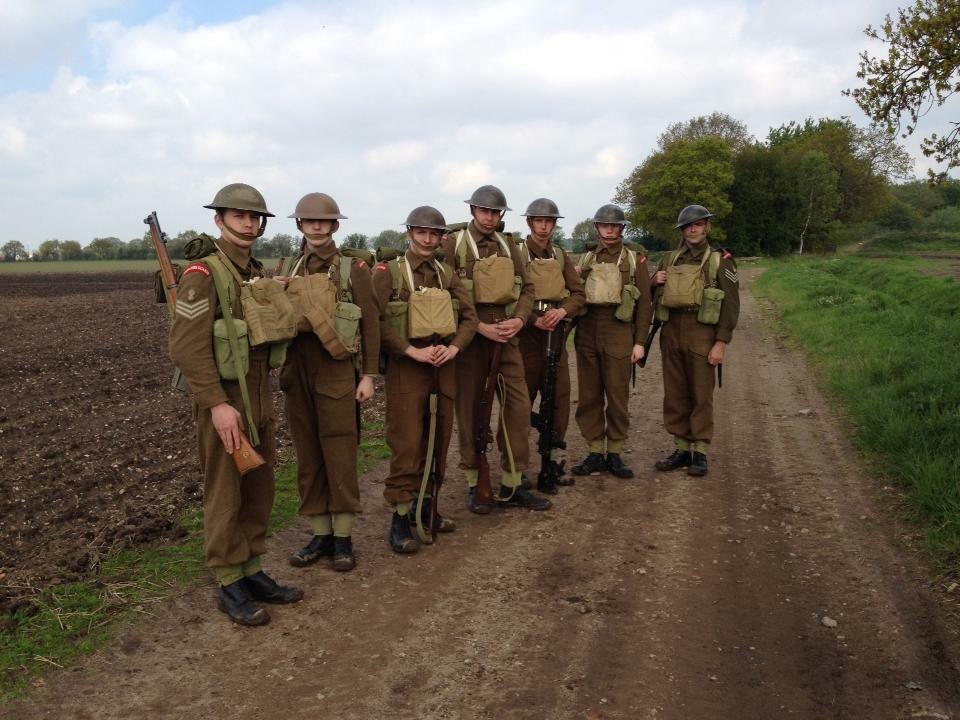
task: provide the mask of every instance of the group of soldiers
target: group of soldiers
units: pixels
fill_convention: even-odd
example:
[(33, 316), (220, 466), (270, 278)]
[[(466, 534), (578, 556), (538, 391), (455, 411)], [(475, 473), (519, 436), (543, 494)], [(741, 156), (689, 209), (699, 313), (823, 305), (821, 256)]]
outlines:
[[(709, 247), (710, 212), (699, 204), (683, 208), (678, 219), (681, 241), (650, 274), (644, 250), (624, 243), (625, 215), (617, 205), (603, 205), (593, 216), (599, 242), (577, 261), (550, 241), (561, 213), (549, 198), (533, 200), (524, 214), (530, 232), (522, 242), (502, 231), (507, 202), (502, 190), (486, 184), (469, 197), (470, 221), (451, 227), (433, 206), (415, 207), (406, 219), (406, 251), (368, 263), (338, 249), (332, 237), (345, 217), (332, 197), (321, 192), (304, 195), (291, 215), (303, 237), (299, 256), (287, 259), (271, 279), (249, 251), (273, 215), (257, 189), (239, 182), (222, 188), (209, 205), (220, 237), (202, 236), (187, 249), (188, 263), (180, 278), (169, 343), (171, 356), (190, 386), (204, 486), (205, 561), (219, 582), (218, 605), (236, 624), (261, 626), (270, 620), (261, 603), (295, 603), (304, 597), (301, 589), (279, 584), (260, 568), (274, 492), (275, 427), (268, 371), (277, 368), (296, 457), (300, 512), (311, 524), (312, 538), (289, 558), (299, 568), (329, 557), (335, 570), (350, 571), (356, 563), (350, 535), (361, 505), (357, 474), (360, 404), (374, 396), (374, 375), (385, 375), (386, 438), (391, 454), (383, 495), (392, 509), (388, 540), (395, 553), (410, 553), (456, 525), (437, 511), (437, 491), (443, 478), (454, 419), (458, 427), (460, 467), (467, 481), (469, 511), (487, 515), (495, 506), (547, 511), (558, 486), (574, 484), (560, 460), (569, 420), (571, 383), (565, 342), (574, 324), (579, 396), (575, 417), (590, 451), (571, 471), (576, 477), (605, 472), (624, 479), (634, 476), (622, 455), (629, 425), (629, 383), (635, 364), (644, 361), (652, 331), (659, 327), (664, 379), (664, 423), (677, 448), (655, 468), (704, 476), (713, 428), (713, 390), (739, 311), (737, 268), (729, 252)], [(500, 453), (499, 489), (492, 492), (486, 455), (492, 397), (499, 398), (496, 438)], [(539, 398), (541, 472), (535, 483), (527, 479), (532, 408)], [(251, 454), (262, 463), (243, 464)]]

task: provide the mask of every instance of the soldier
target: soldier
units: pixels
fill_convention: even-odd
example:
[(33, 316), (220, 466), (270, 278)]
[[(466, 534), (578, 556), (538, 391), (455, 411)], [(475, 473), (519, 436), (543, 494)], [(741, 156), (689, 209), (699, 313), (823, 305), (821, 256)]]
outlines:
[(466, 202), (473, 218), (466, 227), (442, 242), (444, 256), (472, 295), (478, 318), (478, 334), (457, 358), (458, 388), (456, 406), (461, 461), (469, 486), (468, 508), (474, 513), (489, 514), (492, 506), (477, 501), (478, 464), (474, 442), (481, 391), (490, 369), (494, 344), (502, 344), (500, 370), (503, 389), (499, 394), (501, 422), (497, 437), (501, 455), (501, 482), (498, 500), (502, 503), (534, 510), (546, 510), (552, 505), (549, 501), (522, 487), (520, 474), (526, 469), (529, 455), (530, 404), (517, 335), (527, 321), (533, 305), (533, 285), (526, 278), (516, 244), (497, 231), (507, 207), (504, 193), (493, 185), (479, 187)]
[[(411, 532), (411, 518), (416, 519), (416, 500), (425, 490), (420, 483), (432, 460), (429, 456), (430, 396), (437, 393), (435, 413), (436, 472), (442, 482), (453, 425), (456, 376), (454, 359), (470, 344), (476, 330), (477, 319), (469, 293), (450, 267), (439, 262), (434, 253), (447, 229), (444, 217), (434, 207), (422, 206), (411, 211), (406, 221), (408, 248), (403, 256), (375, 265), (374, 286), (381, 310), (381, 346), (385, 354), (387, 407), (386, 438), (391, 451), (390, 470), (385, 482), (384, 497), (393, 509), (389, 538), (391, 548), (398, 553), (414, 553), (420, 545)], [(450, 327), (418, 327), (414, 314), (448, 323)], [(421, 508), (422, 525), (427, 525), (433, 498), (425, 495)], [(438, 516), (438, 530), (445, 533), (455, 530), (454, 521)], [(421, 314), (418, 305), (428, 304), (428, 310)]]
[(657, 287), (657, 318), (665, 322), (660, 336), (664, 389), (663, 412), (665, 428), (675, 437), (676, 448), (672, 454), (655, 464), (656, 469), (666, 471), (686, 466), (688, 476), (703, 476), (708, 472), (707, 453), (713, 434), (713, 396), (716, 366), (719, 375), (727, 346), (731, 339), (739, 316), (739, 285), (736, 264), (730, 252), (709, 246), (710, 218), (715, 216), (701, 205), (689, 205), (679, 213), (676, 229), (680, 229), (682, 238), (679, 249), (663, 254), (652, 283)]
[(607, 204), (598, 209), (593, 219), (598, 235), (598, 246), (581, 257), (579, 266), (585, 287), (586, 312), (579, 321), (574, 342), (577, 354), (579, 399), (576, 417), (581, 432), (589, 444), (589, 455), (573, 469), (574, 474), (586, 475), (606, 469), (619, 478), (633, 478), (633, 472), (622, 460), (621, 453), (629, 425), (628, 402), (632, 365), (644, 356), (643, 344), (651, 318), (650, 284), (645, 255), (624, 246), (622, 237), (626, 221), (622, 208)]
[[(573, 262), (563, 249), (552, 245), (551, 236), (561, 215), (556, 204), (552, 200), (542, 198), (532, 201), (524, 214), (531, 232), (519, 250), (526, 273), (534, 285), (534, 309), (519, 336), (519, 341), (531, 404), (544, 385), (546, 366), (545, 359), (548, 339), (553, 331), (564, 327), (561, 323), (564, 319), (576, 317), (583, 308), (585, 297), (581, 281)], [(560, 353), (556, 369), (552, 438), (556, 446), (551, 449), (551, 460), (557, 475), (556, 485), (573, 485), (573, 478), (564, 478), (558, 462), (558, 450), (565, 446), (564, 440), (569, 421), (570, 399), (570, 380), (565, 336), (561, 331), (555, 340), (560, 343)], [(538, 482), (538, 490), (553, 493), (558, 490)]]
[[(245, 319), (244, 308), (238, 300), (243, 282), (263, 277), (263, 266), (249, 254), (252, 244), (263, 234), (269, 214), (262, 195), (250, 185), (235, 183), (222, 188), (206, 208), (215, 210), (214, 222), (221, 233), (216, 244), (207, 236), (208, 243), (183, 272), (169, 340), (170, 355), (190, 386), (200, 462), (204, 480), (203, 514), (205, 562), (219, 582), (218, 605), (235, 623), (252, 626), (267, 624), (271, 616), (255, 602), (295, 603), (304, 597), (300, 589), (279, 585), (261, 570), (260, 556), (265, 552), (265, 538), (274, 496), (275, 429), (268, 375), (271, 364), (278, 364), (270, 346), (249, 347), (247, 336), (226, 341), (231, 358), (218, 363), (214, 331), (223, 338), (225, 324)], [(230, 456), (239, 449), (244, 427), (267, 463), (241, 476)], [(244, 374), (242, 364), (232, 360), (247, 355), (249, 367)]]
[(287, 419), (296, 454), (298, 485), (301, 501), (299, 513), (308, 518), (314, 535), (308, 544), (292, 554), (290, 564), (299, 568), (317, 562), (320, 558), (332, 556), (334, 570), (349, 571), (356, 565), (351, 536), (355, 517), (361, 510), (357, 473), (357, 452), (359, 437), (357, 406), (374, 395), (373, 377), (379, 372), (379, 311), (373, 291), (370, 270), (363, 260), (341, 256), (332, 238), (343, 216), (333, 198), (323, 193), (310, 193), (300, 199), (292, 216), (303, 235), (302, 253), (284, 269), (288, 295), (294, 297), (300, 310), (299, 331), (289, 349), (287, 361), (280, 375), (280, 386), (285, 394)]

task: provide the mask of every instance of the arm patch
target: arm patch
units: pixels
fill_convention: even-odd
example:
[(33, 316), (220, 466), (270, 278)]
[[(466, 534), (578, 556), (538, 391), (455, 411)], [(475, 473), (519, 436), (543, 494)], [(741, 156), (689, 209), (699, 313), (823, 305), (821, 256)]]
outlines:
[(194, 263), (187, 267), (182, 274), (181, 278), (192, 272), (197, 272), (202, 274), (206, 277), (210, 276), (211, 272), (205, 264), (201, 263)]
[(376, 271), (382, 271), (387, 270), (387, 264), (382, 262), (376, 265), (375, 268)]

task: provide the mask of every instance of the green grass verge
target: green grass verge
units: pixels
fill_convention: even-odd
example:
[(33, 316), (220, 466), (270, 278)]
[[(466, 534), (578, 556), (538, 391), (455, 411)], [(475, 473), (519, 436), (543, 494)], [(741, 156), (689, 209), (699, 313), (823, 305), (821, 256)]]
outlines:
[[(86, 581), (60, 585), (45, 592), (35, 599), (29, 614), (18, 612), (12, 629), (0, 631), (0, 703), (21, 695), (39, 673), (51, 667), (66, 667), (100, 647), (125, 624), (147, 617), (177, 588), (197, 581), (203, 575), (202, 516), (198, 509), (181, 522), (188, 533), (185, 539), (172, 546), (120, 552), (105, 559), (97, 577)], [(296, 521), (299, 503), (295, 464), (291, 462), (278, 469), (275, 501), (270, 523), (271, 532), (279, 530)], [(361, 441), (358, 462), (360, 473), (366, 472), (390, 454), (382, 435), (383, 423), (364, 424), (364, 430), (380, 431)]]
[(960, 233), (937, 231), (890, 231), (878, 235), (861, 251), (865, 254), (930, 253), (955, 253), (960, 252)]
[(754, 284), (755, 291), (774, 300), (783, 323), (821, 368), (829, 390), (847, 408), (857, 427), (857, 441), (875, 463), (876, 470), (901, 485), (933, 557), (949, 572), (958, 572), (960, 557), (960, 383), (956, 355), (960, 342), (960, 287), (954, 280), (924, 276), (915, 271), (924, 263), (916, 258), (877, 260), (850, 256), (840, 259), (774, 262)]

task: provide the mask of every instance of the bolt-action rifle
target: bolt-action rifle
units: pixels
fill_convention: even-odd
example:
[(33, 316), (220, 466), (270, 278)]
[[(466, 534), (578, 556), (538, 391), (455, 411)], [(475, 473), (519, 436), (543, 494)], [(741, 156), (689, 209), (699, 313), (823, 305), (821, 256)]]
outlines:
[(493, 435), (490, 429), (493, 399), (497, 386), (503, 348), (503, 344), (495, 341), (488, 371), (477, 408), (475, 435), (474, 442), (478, 475), (476, 491), (476, 503), (492, 505), (494, 501), (490, 477), (490, 469), (486, 454), (489, 447), (493, 441)]
[[(143, 221), (148, 225), (152, 242), (160, 268), (160, 275), (171, 320), (174, 316), (177, 299), (178, 281), (167, 248), (167, 236), (161, 229), (156, 211), (152, 211)], [(235, 449), (232, 458), (238, 471), (242, 475), (266, 463), (264, 459), (254, 448), (241, 430), (239, 447)], [(185, 393), (189, 388), (179, 368), (175, 368), (172, 386)]]
[(547, 333), (546, 339), (544, 379), (540, 391), (540, 402), (538, 412), (531, 412), (531, 425), (539, 431), (538, 450), (541, 460), (537, 484), (538, 490), (549, 494), (558, 494), (558, 482), (563, 473), (563, 463), (555, 463), (551, 458), (553, 448), (566, 449), (565, 441), (557, 436), (554, 429), (557, 376), (558, 365), (568, 331), (572, 324), (572, 319), (564, 318), (559, 325)]

